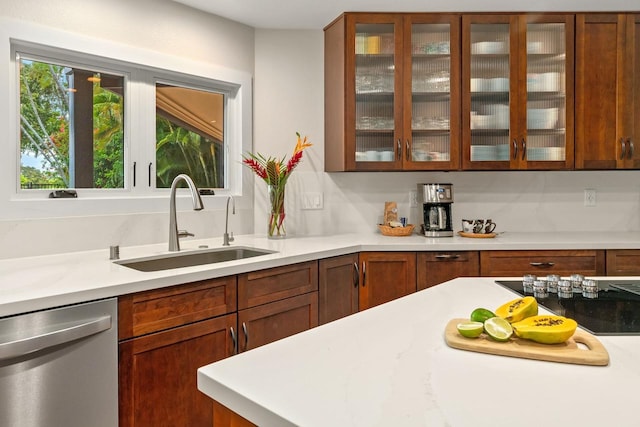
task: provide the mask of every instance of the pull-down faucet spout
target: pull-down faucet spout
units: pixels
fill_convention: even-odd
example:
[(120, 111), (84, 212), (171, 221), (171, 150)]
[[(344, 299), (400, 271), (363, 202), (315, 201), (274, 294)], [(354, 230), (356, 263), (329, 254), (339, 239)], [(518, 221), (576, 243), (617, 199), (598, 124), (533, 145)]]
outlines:
[(171, 186), (170, 199), (169, 237), (169, 251), (180, 251), (178, 226), (177, 225), (176, 202), (176, 191), (179, 181), (184, 180), (189, 188), (191, 194), (193, 205), (193, 210), (203, 210), (203, 203), (196, 186), (190, 177), (185, 174), (180, 174), (174, 178)]

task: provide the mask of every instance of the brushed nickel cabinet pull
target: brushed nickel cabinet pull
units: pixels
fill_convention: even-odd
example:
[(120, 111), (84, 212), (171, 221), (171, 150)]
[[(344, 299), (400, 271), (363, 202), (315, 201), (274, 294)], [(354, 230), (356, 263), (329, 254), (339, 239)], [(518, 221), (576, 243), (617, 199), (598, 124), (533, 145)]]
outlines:
[(242, 325), (243, 332), (245, 336), (245, 343), (244, 347), (245, 351), (248, 350), (249, 337), (246, 324), (247, 323), (243, 322)]
[(402, 149), (401, 140), (402, 139), (398, 138), (397, 143), (397, 160), (401, 160), (402, 158)]
[(363, 260), (362, 267), (362, 278), (363, 276), (362, 286), (365, 287), (366, 285), (366, 264)]
[(621, 160), (625, 158), (626, 154), (626, 143), (623, 138), (620, 138), (621, 149), (621, 153), (620, 158)]
[(237, 354), (238, 353), (237, 340), (237, 336), (233, 327), (230, 327), (230, 334), (232, 339), (233, 347), (233, 354)]
[(407, 138), (406, 143), (406, 151), (405, 156), (407, 161), (411, 160), (410, 159), (410, 148), (409, 141)]
[(513, 156), (514, 161), (517, 157), (518, 151), (518, 147), (517, 140), (515, 139), (513, 139), (513, 150), (514, 148)]
[(634, 144), (631, 138), (629, 138), (628, 137), (627, 142), (629, 146), (628, 155), (628, 159), (632, 159), (634, 154)]
[(525, 160), (526, 154), (526, 141), (523, 137), (522, 142), (522, 155), (521, 159), (524, 160)]
[(459, 255), (447, 254), (437, 254), (439, 255), (435, 255), (435, 258), (439, 260), (451, 260), (460, 258), (460, 256)]
[(551, 267), (555, 265), (555, 263), (551, 262), (530, 262), (530, 265), (534, 267), (541, 267), (545, 268), (547, 267)]
[(359, 272), (358, 263), (356, 262), (353, 263), (354, 267), (354, 287), (356, 287), (356, 289), (359, 285)]

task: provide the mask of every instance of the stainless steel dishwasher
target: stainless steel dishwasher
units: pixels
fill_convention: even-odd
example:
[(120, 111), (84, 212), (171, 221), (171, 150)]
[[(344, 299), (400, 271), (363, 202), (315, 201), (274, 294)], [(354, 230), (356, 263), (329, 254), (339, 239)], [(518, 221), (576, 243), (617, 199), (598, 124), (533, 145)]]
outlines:
[(116, 298), (0, 318), (0, 427), (114, 427), (118, 425), (118, 395), (117, 302)]

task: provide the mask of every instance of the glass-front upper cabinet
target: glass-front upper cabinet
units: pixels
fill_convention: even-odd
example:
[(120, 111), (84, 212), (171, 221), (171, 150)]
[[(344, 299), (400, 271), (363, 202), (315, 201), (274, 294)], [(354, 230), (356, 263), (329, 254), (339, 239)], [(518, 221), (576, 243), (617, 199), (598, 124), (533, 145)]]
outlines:
[(463, 58), (470, 58), (463, 65), (463, 168), (468, 169), (561, 169), (573, 167), (573, 83), (567, 84), (567, 76), (573, 76), (573, 22), (569, 17), (548, 15), (476, 15), (463, 16)]
[(415, 15), (406, 17), (405, 26), (405, 79), (404, 126), (404, 169), (415, 170), (428, 170), (455, 169), (459, 168), (460, 68), (460, 16), (438, 15), (431, 16)]
[(460, 15), (379, 13), (345, 13), (325, 28), (325, 171), (445, 170), (460, 169)]
[(399, 40), (402, 28), (398, 17), (379, 15), (363, 15), (355, 23), (355, 36), (353, 40), (354, 57), (354, 80), (353, 107), (355, 114), (354, 133), (347, 132), (347, 147), (349, 147), (349, 134), (353, 135), (354, 139), (353, 143), (355, 158), (356, 169), (395, 169), (401, 167), (401, 117), (402, 87), (401, 83), (402, 69), (401, 53)]
[[(520, 142), (525, 152), (524, 159), (528, 162), (552, 162), (560, 166), (566, 163), (569, 168), (573, 163), (573, 79), (567, 86), (567, 76), (573, 76), (573, 47), (569, 46), (568, 39), (573, 43), (573, 21), (565, 22), (560, 19), (548, 18), (550, 22), (526, 22), (526, 134)], [(545, 168), (553, 168), (554, 164), (546, 163)]]

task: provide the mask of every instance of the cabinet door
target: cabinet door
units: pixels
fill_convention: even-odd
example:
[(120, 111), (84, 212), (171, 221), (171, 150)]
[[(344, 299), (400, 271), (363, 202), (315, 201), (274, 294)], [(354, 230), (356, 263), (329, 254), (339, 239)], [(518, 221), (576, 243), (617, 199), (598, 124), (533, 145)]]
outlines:
[(319, 260), (319, 324), (324, 324), (355, 313), (358, 311), (358, 292), (359, 288), (358, 259), (358, 254), (350, 254), (341, 256), (324, 259)]
[(238, 311), (239, 333), (239, 351), (246, 351), (310, 329), (318, 325), (318, 292), (313, 292), (306, 294), (270, 303), (247, 309)]
[(640, 168), (640, 156), (634, 146), (634, 127), (640, 117), (636, 99), (640, 91), (636, 86), (640, 82), (638, 60), (640, 36), (635, 33), (638, 27), (637, 15), (625, 14), (579, 14), (576, 18), (576, 169), (611, 169)]
[(417, 252), (417, 289), (420, 290), (433, 286), (458, 277), (470, 277), (479, 276), (480, 272), (479, 257), (479, 252), (465, 251), (463, 252)]
[(388, 302), (416, 291), (416, 254), (412, 252), (366, 252), (360, 254), (360, 281), (359, 310), (363, 310), (383, 303)]
[(464, 169), (496, 170), (512, 168), (511, 162), (517, 165), (519, 157), (511, 158), (512, 141), (518, 141), (519, 136), (517, 131), (519, 108), (517, 100), (518, 77), (518, 52), (519, 46), (518, 17), (514, 15), (464, 15), (462, 22), (462, 131), (463, 149), (462, 156)]
[(198, 368), (229, 356), (233, 354), (234, 346), (230, 331), (236, 325), (237, 317), (235, 313), (124, 341), (119, 344), (119, 426), (124, 427), (173, 426), (193, 427), (197, 426), (208, 427), (212, 425), (212, 401), (197, 389), (196, 373)]
[(356, 170), (394, 170), (402, 168), (402, 71), (402, 16), (394, 14), (357, 14), (347, 16), (346, 75), (346, 141), (347, 165), (353, 164)]
[(518, 119), (519, 132), (515, 145), (512, 140), (512, 160), (516, 160), (518, 169), (572, 169), (574, 162), (574, 15), (548, 15), (522, 15), (520, 21), (519, 75), (518, 82), (526, 81), (526, 89), (522, 83), (518, 85), (519, 111), (523, 112)]
[(434, 14), (430, 15), (410, 14), (405, 17), (404, 30), (404, 47), (403, 58), (404, 62), (403, 91), (404, 105), (403, 128), (403, 170), (445, 170), (458, 169), (460, 162), (460, 25), (461, 16), (457, 15)]
[(605, 274), (605, 253), (601, 250), (555, 250), (550, 251), (480, 251), (480, 270), (482, 276), (498, 277), (511, 276), (521, 276), (525, 274), (533, 274), (544, 277), (548, 274), (556, 274), (565, 276), (576, 273), (589, 276)]
[(635, 276), (640, 275), (640, 250), (606, 250), (606, 274), (610, 276)]
[(629, 29), (627, 32), (627, 40), (629, 40), (633, 61), (627, 61), (627, 66), (630, 67), (627, 72), (631, 74), (632, 83), (631, 98), (628, 102), (625, 111), (630, 113), (626, 118), (629, 135), (625, 141), (624, 150), (622, 154), (625, 168), (630, 169), (640, 169), (640, 147), (637, 146), (640, 140), (640, 14), (635, 14), (628, 17)]

